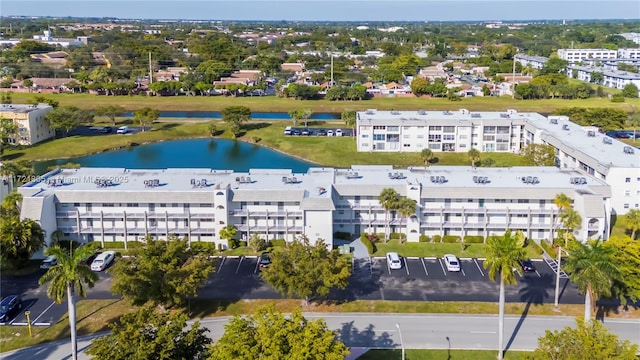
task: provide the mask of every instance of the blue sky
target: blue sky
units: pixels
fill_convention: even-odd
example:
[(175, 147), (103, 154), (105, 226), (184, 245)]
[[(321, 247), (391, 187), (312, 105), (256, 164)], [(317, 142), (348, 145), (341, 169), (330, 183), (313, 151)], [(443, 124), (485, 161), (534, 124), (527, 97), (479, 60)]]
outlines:
[(17, 15), (36, 16), (71, 16), (161, 19), (243, 20), (291, 20), (308, 21), (312, 20), (343, 21), (446, 21), (473, 20), (521, 20), (544, 19), (552, 20), (603, 19), (640, 19), (640, 0), (540, 0), (536, 1), (526, 0), (379, 0), (302, 0), (292, 1), (270, 0), (105, 0), (0, 0), (0, 15), (5, 16)]

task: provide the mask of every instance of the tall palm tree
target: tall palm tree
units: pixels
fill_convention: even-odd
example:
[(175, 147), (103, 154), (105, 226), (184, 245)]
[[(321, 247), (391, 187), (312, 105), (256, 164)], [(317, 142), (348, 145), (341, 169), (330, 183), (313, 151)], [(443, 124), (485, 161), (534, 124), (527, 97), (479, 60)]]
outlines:
[(420, 155), (425, 164), (428, 166), (430, 162), (434, 155), (431, 149), (426, 148), (421, 151)]
[(20, 220), (16, 215), (2, 220), (0, 228), (0, 246), (3, 248), (2, 253), (18, 261), (26, 261), (35, 253), (43, 247), (45, 243), (45, 232), (42, 228), (39, 223), (31, 219)]
[(615, 247), (605, 246), (601, 240), (592, 240), (586, 243), (577, 243), (571, 250), (565, 264), (565, 269), (569, 274), (570, 280), (577, 285), (581, 293), (585, 293), (585, 304), (584, 315), (585, 321), (589, 321), (591, 317), (591, 313), (595, 307), (595, 302), (602, 296), (610, 296), (614, 281), (620, 277), (620, 271), (614, 262)]
[(631, 239), (635, 239), (636, 231), (640, 230), (640, 209), (631, 209), (625, 214), (626, 224), (627, 228), (631, 230), (632, 231), (631, 235)]
[(55, 256), (58, 261), (58, 264), (50, 268), (38, 281), (40, 285), (50, 282), (49, 286), (47, 290), (47, 295), (57, 303), (61, 303), (66, 294), (67, 298), (73, 360), (77, 360), (76, 308), (76, 293), (82, 297), (86, 297), (86, 286), (92, 288), (98, 279), (98, 275), (92, 271), (82, 261), (92, 255), (96, 250), (91, 246), (83, 246), (76, 249), (71, 248), (68, 250), (55, 246), (46, 249), (44, 254)]
[(380, 205), (384, 208), (385, 212), (385, 243), (388, 239), (388, 232), (389, 234), (388, 227), (389, 227), (388, 220), (390, 210), (396, 209), (396, 204), (398, 200), (398, 193), (392, 188), (384, 188), (381, 192), (378, 199)]
[(467, 153), (468, 156), (470, 161), (472, 162), (472, 167), (475, 167), (475, 163), (480, 160), (481, 156), (481, 155), (480, 151), (474, 148), (471, 148)]
[[(397, 206), (397, 210), (401, 217), (400, 220), (400, 227), (402, 227), (402, 219), (407, 219), (411, 215), (415, 213), (416, 209), (416, 201), (407, 197), (403, 197), (398, 200)], [(408, 222), (407, 224), (405, 236), (405, 240), (408, 239)]]
[(520, 230), (513, 234), (511, 230), (507, 230), (503, 236), (492, 236), (487, 240), (486, 245), (487, 256), (483, 265), (488, 271), (488, 276), (494, 282), (498, 276), (500, 282), (499, 295), (499, 326), (498, 359), (502, 360), (504, 349), (504, 317), (505, 295), (505, 284), (515, 284), (517, 281), (514, 272), (522, 273), (518, 262), (526, 257), (526, 250), (524, 247), (524, 235)]
[(563, 193), (558, 193), (554, 198), (554, 203), (558, 209), (559, 214), (556, 218), (556, 223), (555, 227), (551, 233), (551, 241), (553, 244), (555, 234), (554, 232), (561, 223), (561, 214), (566, 210), (571, 208), (572, 204), (572, 199), (567, 196), (567, 195)]
[(560, 220), (565, 229), (565, 249), (568, 245), (568, 237), (570, 232), (572, 233), (575, 229), (579, 229), (582, 223), (582, 218), (576, 210), (570, 208), (560, 213)]

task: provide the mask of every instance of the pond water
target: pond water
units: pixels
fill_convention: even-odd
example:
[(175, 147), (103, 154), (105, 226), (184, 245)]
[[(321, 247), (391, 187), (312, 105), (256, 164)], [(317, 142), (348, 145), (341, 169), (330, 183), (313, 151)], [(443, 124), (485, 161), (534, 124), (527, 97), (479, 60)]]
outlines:
[[(221, 119), (222, 117), (221, 113), (217, 111), (160, 111), (159, 117), (178, 118), (202, 118)], [(292, 120), (288, 113), (282, 112), (251, 112), (251, 119), (289, 120)], [(341, 118), (341, 114), (337, 113), (313, 113), (309, 119), (314, 120), (338, 120)], [(128, 112), (122, 115), (125, 117), (133, 117), (133, 112)]]
[(313, 164), (259, 145), (225, 139), (186, 139), (161, 142), (137, 146), (81, 157), (37, 162), (34, 166), (37, 174), (45, 173), (49, 167), (63, 165), (70, 162), (86, 167), (111, 167), (137, 169), (179, 168), (207, 168), (223, 170), (246, 171), (252, 168), (268, 168), (291, 169), (295, 172), (306, 172)]

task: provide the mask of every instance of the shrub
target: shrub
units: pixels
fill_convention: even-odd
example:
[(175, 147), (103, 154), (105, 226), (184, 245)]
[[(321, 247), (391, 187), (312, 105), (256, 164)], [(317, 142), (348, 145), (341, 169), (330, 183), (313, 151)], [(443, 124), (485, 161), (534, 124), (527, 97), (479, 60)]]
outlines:
[(74, 249), (78, 248), (80, 244), (79, 242), (67, 240), (61, 240), (59, 241), (58, 242), (58, 246), (63, 249), (68, 249), (71, 247)]
[(191, 248), (194, 252), (199, 253), (203, 253), (211, 255), (215, 252), (216, 248), (216, 243), (212, 242), (203, 242), (197, 241), (199, 242), (192, 242), (191, 244)]
[(441, 235), (434, 235), (432, 238), (432, 242), (436, 243), (440, 243), (442, 239)]
[[(240, 245), (240, 241), (237, 239), (229, 239), (228, 242), (230, 248), (234, 249), (239, 247)], [(246, 246), (246, 241), (245, 244)]]
[(483, 243), (484, 243), (484, 237), (482, 236), (474, 236), (468, 235), (464, 237), (464, 243), (472, 244)]
[(124, 242), (122, 241), (108, 241), (104, 242), (104, 249), (124, 249)]
[(534, 250), (538, 255), (542, 255), (544, 252), (543, 248), (537, 243), (534, 241), (528, 241), (527, 247), (528, 246), (534, 249)]
[(261, 137), (255, 136), (253, 136), (252, 139), (254, 143), (258, 143), (262, 140)]
[(614, 103), (621, 103), (625, 101), (625, 97), (624, 97), (623, 93), (615, 93), (611, 98), (611, 102)]
[(398, 240), (400, 239), (402, 234), (400, 233), (392, 233), (389, 235), (389, 239), (392, 240)]
[(454, 235), (446, 235), (442, 238), (442, 242), (447, 243), (458, 243), (460, 240), (460, 236)]
[(258, 252), (264, 250), (267, 246), (266, 241), (259, 236), (259, 235), (254, 233), (249, 240), (248, 244), (254, 251)]
[(336, 231), (333, 236), (335, 238), (333, 239), (350, 240), (351, 238), (351, 233), (347, 232)]
[(421, 235), (420, 234), (419, 241), (420, 242), (428, 242), (430, 241), (430, 237), (427, 235), (423, 235), (425, 234)]
[(274, 239), (269, 241), (269, 245), (273, 247), (282, 247), (286, 246), (286, 242), (285, 239)]
[(222, 251), (220, 252), (224, 251), (224, 245), (222, 243), (218, 243), (217, 245), (218, 251)]
[(371, 242), (375, 244), (375, 243), (379, 242), (381, 238), (384, 238), (384, 235), (382, 234), (367, 234), (367, 236)]
[(553, 247), (549, 242), (545, 240), (541, 240), (540, 243), (541, 247), (552, 257), (556, 257), (557, 255), (556, 251)]
[(370, 237), (368, 234), (364, 233), (362, 233), (361, 236), (361, 240), (367, 249), (369, 254), (371, 255), (372, 254), (375, 252), (375, 247), (373, 243), (370, 239)]
[(242, 240), (244, 241), (239, 241), (239, 246), (242, 247), (247, 247), (248, 244), (247, 241), (246, 241)]

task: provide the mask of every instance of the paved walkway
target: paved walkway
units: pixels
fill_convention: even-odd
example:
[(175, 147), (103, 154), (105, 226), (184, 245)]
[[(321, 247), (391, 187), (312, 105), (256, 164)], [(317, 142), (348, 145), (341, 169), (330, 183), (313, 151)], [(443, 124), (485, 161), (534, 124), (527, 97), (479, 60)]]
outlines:
[(361, 240), (359, 236), (358, 238), (350, 243), (350, 247), (352, 248), (352, 251), (354, 258), (358, 259), (359, 258), (368, 258), (369, 256), (368, 250)]

